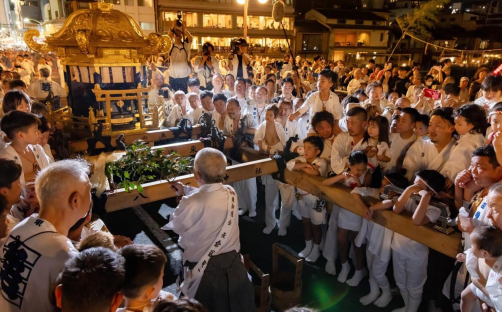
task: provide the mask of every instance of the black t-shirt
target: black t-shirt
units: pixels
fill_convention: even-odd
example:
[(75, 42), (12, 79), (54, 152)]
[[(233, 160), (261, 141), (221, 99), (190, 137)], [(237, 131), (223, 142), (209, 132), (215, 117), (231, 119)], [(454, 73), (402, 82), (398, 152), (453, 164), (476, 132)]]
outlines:
[(410, 81), (408, 77), (403, 78), (397, 77), (395, 80), (395, 85), (394, 89), (399, 95), (400, 96), (405, 95), (407, 91), (407, 87), (406, 84), (410, 83)]

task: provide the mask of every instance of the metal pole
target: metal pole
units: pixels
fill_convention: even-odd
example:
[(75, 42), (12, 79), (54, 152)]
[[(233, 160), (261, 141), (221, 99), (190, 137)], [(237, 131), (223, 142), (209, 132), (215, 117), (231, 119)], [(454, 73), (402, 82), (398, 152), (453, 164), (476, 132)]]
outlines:
[(244, 7), (243, 25), (243, 31), (244, 39), (247, 39), (247, 20), (248, 10), (249, 0), (245, 0)]

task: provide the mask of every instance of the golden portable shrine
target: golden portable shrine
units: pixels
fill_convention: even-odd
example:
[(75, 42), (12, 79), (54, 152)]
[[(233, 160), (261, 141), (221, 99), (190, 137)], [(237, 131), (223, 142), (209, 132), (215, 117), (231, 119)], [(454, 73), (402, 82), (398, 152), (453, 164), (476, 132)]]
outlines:
[(56, 33), (47, 37), (42, 44), (35, 39), (40, 35), (38, 30), (32, 29), (25, 32), (24, 39), (28, 47), (39, 53), (55, 52), (61, 60), (64, 70), (64, 79), (68, 87), (68, 106), (54, 110), (49, 107), (51, 121), (55, 124), (60, 124), (76, 138), (90, 135), (97, 128), (102, 128), (103, 134), (111, 135), (121, 133), (137, 133), (160, 128), (166, 117), (163, 105), (148, 102), (148, 97), (146, 59), (152, 55), (169, 52), (172, 44), (169, 37), (153, 33), (146, 36), (132, 17), (113, 8), (113, 4), (101, 2), (90, 3), (90, 8), (75, 11), (66, 20), (62, 28)]

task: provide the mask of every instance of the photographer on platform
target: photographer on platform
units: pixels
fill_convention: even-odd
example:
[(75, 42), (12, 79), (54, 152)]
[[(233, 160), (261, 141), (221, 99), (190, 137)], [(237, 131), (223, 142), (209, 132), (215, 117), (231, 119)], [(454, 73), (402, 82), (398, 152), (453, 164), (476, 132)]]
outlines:
[(245, 39), (241, 38), (232, 40), (231, 45), (231, 52), (228, 56), (230, 73), (236, 78), (240, 77), (245, 79), (249, 78), (247, 68), (250, 64), (250, 57), (247, 53), (248, 44)]
[(213, 89), (212, 82), (212, 76), (215, 74), (220, 73), (220, 60), (213, 56), (214, 46), (209, 42), (205, 42), (202, 48), (202, 56), (196, 58), (194, 70), (197, 74), (198, 79), (200, 80), (200, 86), (204, 89), (211, 90)]
[(178, 10), (178, 19), (173, 24), (170, 32), (174, 42), (169, 54), (170, 58), (169, 81), (174, 91), (180, 90), (187, 94), (187, 84), (191, 71), (191, 67), (189, 62), (190, 58), (190, 44), (192, 40), (192, 36), (185, 28), (185, 24), (182, 20), (182, 12)]

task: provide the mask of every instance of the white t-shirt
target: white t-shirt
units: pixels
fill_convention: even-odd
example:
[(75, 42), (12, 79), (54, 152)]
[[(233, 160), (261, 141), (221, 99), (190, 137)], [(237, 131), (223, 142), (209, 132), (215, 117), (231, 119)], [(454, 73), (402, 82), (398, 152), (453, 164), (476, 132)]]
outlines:
[[(392, 250), (404, 256), (409, 258), (420, 259), (423, 257), (427, 257), (428, 253), (428, 247), (422, 244), (408, 238), (395, 232), (391, 246)], [(426, 216), (430, 221), (431, 223), (435, 223), (441, 214), (441, 210), (439, 208), (432, 206), (428, 206), (427, 209)], [(418, 203), (414, 199), (409, 198), (405, 205), (405, 210), (409, 212), (414, 213), (418, 207)]]
[(175, 78), (184, 78), (190, 76), (191, 70), (187, 62), (190, 58), (190, 43), (184, 43), (182, 47), (174, 43), (170, 55), (170, 64), (169, 73), (170, 77)]
[[(326, 177), (328, 172), (328, 164), (326, 160), (318, 157), (312, 163), (312, 164), (317, 166), (321, 177)], [(299, 156), (288, 162), (286, 166), (288, 170), (293, 171), (293, 169), (296, 163), (307, 163), (307, 159), (303, 156)]]
[[(3, 279), (1, 284), (0, 311), (5, 312), (23, 311), (51, 312), (52, 308), (49, 298), (52, 285), (63, 268), (66, 261), (78, 253), (69, 239), (65, 236), (56, 232), (55, 227), (47, 221), (39, 218), (37, 213), (22, 221), (12, 230), (0, 251), (0, 273), (3, 277), (8, 276), (11, 280)], [(13, 246), (17, 238), (22, 243), (13, 259), (6, 259), (7, 254), (14, 251)]]

